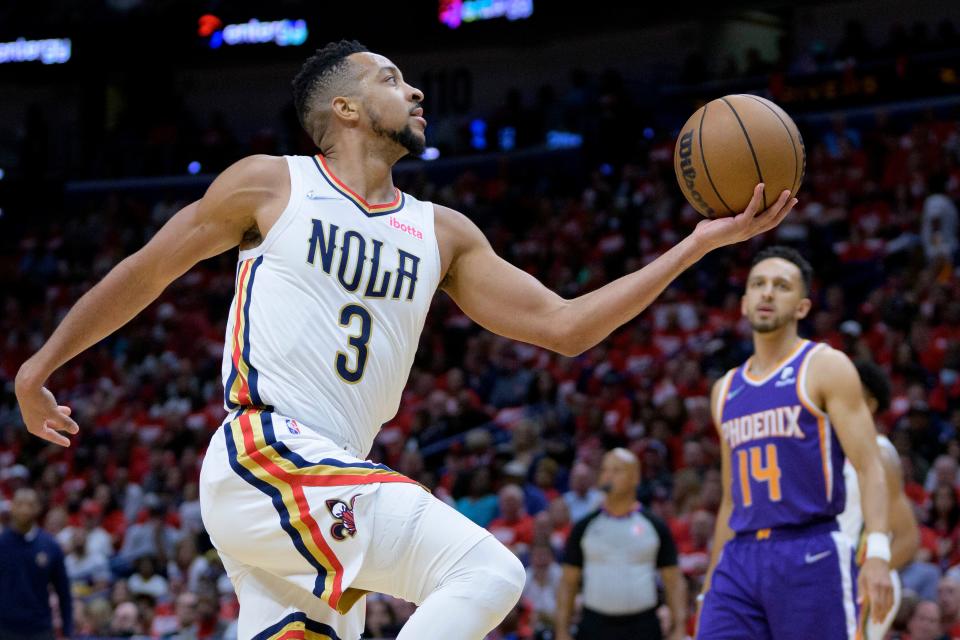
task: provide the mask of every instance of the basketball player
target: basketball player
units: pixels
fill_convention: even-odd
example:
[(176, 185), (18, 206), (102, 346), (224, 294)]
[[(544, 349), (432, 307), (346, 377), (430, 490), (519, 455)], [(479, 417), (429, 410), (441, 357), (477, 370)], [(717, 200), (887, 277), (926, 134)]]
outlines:
[[(896, 449), (886, 436), (876, 435), (886, 480), (891, 541), (890, 577), (893, 590), (892, 607), (879, 625), (863, 614), (868, 613), (866, 606), (860, 617), (866, 640), (882, 640), (891, 626), (901, 604), (901, 584), (897, 571), (911, 562), (919, 546), (919, 529), (909, 500), (903, 490), (902, 470)], [(848, 459), (843, 468), (846, 494), (846, 507), (838, 517), (840, 529), (862, 553), (861, 541), (864, 525), (857, 473)], [(872, 414), (876, 415), (888, 410), (890, 399), (890, 386), (885, 374), (879, 366), (869, 361), (860, 361), (855, 363), (861, 382), (864, 399)]]
[(857, 633), (854, 554), (851, 542), (838, 530), (837, 516), (844, 508), (844, 487), (840, 474), (845, 454), (857, 471), (862, 491), (867, 548), (860, 575), (861, 591), (869, 602), (873, 619), (880, 623), (892, 605), (886, 483), (871, 416), (865, 405), (856, 368), (842, 352), (797, 337), (797, 322), (809, 313), (812, 267), (793, 248), (773, 247), (760, 252), (753, 261), (740, 307), (753, 328), (754, 356), (719, 380), (713, 387), (711, 405), (721, 438), (723, 490), (699, 620), (698, 639), (811, 640), (853, 639)]
[(392, 185), (391, 168), (404, 154), (420, 154), (425, 146), (422, 95), (390, 60), (353, 42), (331, 43), (309, 58), (292, 84), (299, 119), (322, 153), (314, 157), (247, 157), (222, 172), (202, 198), (179, 211), (142, 249), (123, 261), (78, 301), (48, 341), (17, 373), (16, 391), (26, 425), (33, 434), (66, 447), (79, 428), (42, 384), (57, 367), (122, 326), (195, 263), (239, 245), (235, 298), (229, 311), (223, 366), (227, 418), (209, 443), (200, 478), (203, 521), (232, 579), (240, 601), (239, 635), (244, 638), (330, 638), (357, 640), (363, 627), (363, 594), (371, 590), (397, 596), (420, 606), (400, 633), (400, 639), (481, 639), (514, 607), (524, 584), (524, 567), (496, 539), (407, 478), (365, 458), (380, 427), (396, 413), (434, 291), (443, 288), (470, 317), (493, 332), (569, 355), (581, 353), (642, 311), (679, 274), (712, 249), (752, 237), (776, 226), (797, 202), (785, 191), (772, 207), (760, 213), (761, 186), (741, 216), (701, 222), (692, 234), (647, 267), (574, 300), (565, 300), (496, 255), (480, 230), (462, 213), (403, 194)]

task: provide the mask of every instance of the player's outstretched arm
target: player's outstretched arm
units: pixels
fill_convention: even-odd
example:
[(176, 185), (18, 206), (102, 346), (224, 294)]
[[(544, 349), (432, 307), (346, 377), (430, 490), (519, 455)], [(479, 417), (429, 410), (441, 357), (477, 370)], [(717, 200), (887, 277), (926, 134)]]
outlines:
[[(869, 603), (872, 620), (881, 622), (892, 604), (892, 584), (889, 577), (890, 551), (887, 536), (889, 532), (888, 490), (873, 420), (862, 395), (860, 378), (854, 365), (845, 354), (837, 350), (827, 348), (813, 355), (809, 365), (808, 390), (812, 401), (826, 412), (839, 440), (845, 455), (856, 470), (862, 497), (862, 509), (868, 540), (867, 556), (860, 573), (860, 599)], [(881, 545), (886, 540), (885, 548), (873, 547), (871, 538)]]
[(618, 279), (601, 288), (571, 300), (566, 300), (548, 289), (532, 276), (498, 257), (479, 229), (462, 214), (442, 206), (435, 206), (438, 233), (446, 275), (441, 285), (468, 316), (492, 332), (549, 349), (568, 356), (576, 355), (592, 347), (644, 310), (675, 278), (709, 252), (720, 247), (742, 241), (774, 228), (797, 203), (786, 190), (770, 208), (760, 212), (763, 185), (759, 184), (747, 209), (739, 216), (701, 222), (690, 235), (643, 269)]
[(101, 340), (125, 324), (160, 295), (167, 286), (199, 261), (219, 254), (239, 244), (246, 231), (255, 228), (259, 216), (272, 207), (284, 207), (290, 190), (285, 159), (265, 156), (252, 156), (236, 163), (219, 176), (201, 199), (187, 206), (172, 217), (144, 247), (119, 263), (98, 283), (80, 298), (39, 351), (21, 365), (15, 380), (15, 389), (25, 426), (34, 435), (63, 446), (69, 446), (69, 439), (59, 432), (77, 434), (78, 426), (70, 417), (70, 408), (57, 405), (53, 394), (42, 386), (53, 371), (78, 354)]
[(890, 528), (892, 536), (890, 567), (898, 570), (912, 562), (919, 547), (920, 537), (918, 524), (911, 504), (904, 491), (901, 464), (896, 452), (885, 447), (879, 447), (887, 485), (888, 495)]

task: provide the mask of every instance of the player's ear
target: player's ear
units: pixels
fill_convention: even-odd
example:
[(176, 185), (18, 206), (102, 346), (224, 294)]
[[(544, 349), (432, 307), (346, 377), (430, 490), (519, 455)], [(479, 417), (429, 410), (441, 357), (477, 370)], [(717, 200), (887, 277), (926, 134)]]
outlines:
[(746, 317), (748, 311), (746, 294), (741, 296), (740, 305), (741, 315)]
[(331, 108), (332, 114), (337, 118), (349, 122), (356, 122), (359, 118), (359, 104), (352, 98), (344, 96), (336, 96), (331, 103)]
[(796, 319), (800, 320), (806, 317), (810, 311), (812, 307), (812, 303), (810, 299), (805, 297), (799, 302), (796, 312)]

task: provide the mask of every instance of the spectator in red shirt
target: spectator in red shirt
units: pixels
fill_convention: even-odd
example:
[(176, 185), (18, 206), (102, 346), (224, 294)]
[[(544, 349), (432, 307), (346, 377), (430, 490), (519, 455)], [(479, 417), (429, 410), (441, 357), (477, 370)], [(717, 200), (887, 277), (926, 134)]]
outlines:
[(500, 515), (491, 522), (488, 529), (499, 541), (518, 555), (526, 550), (533, 540), (533, 517), (526, 513), (524, 506), (524, 495), (521, 488), (512, 484), (503, 487), (498, 494)]

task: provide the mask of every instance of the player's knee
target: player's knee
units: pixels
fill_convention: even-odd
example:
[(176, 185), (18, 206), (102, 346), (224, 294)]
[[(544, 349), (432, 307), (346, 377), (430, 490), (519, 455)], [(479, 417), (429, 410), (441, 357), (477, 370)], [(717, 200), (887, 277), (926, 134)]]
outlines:
[(510, 608), (519, 600), (525, 584), (526, 576), (525, 568), (518, 558), (511, 552), (503, 546), (503, 557), (498, 569), (499, 577), (503, 580), (505, 597), (510, 601)]
[(523, 565), (515, 555), (493, 538), (488, 538), (482, 545), (486, 546), (484, 553), (484, 562), (474, 569), (475, 581), (481, 586), (486, 606), (492, 611), (504, 616), (514, 607), (520, 598), (526, 579), (526, 575)]

